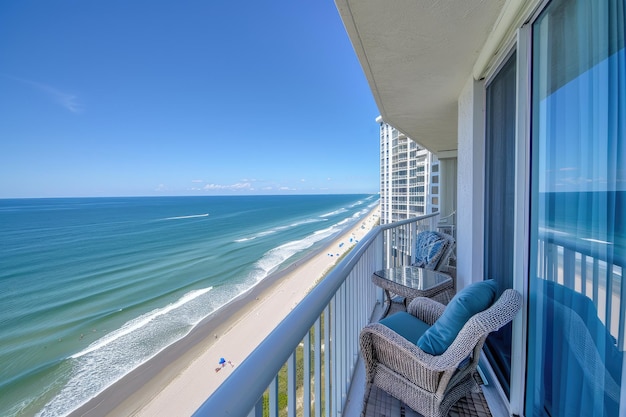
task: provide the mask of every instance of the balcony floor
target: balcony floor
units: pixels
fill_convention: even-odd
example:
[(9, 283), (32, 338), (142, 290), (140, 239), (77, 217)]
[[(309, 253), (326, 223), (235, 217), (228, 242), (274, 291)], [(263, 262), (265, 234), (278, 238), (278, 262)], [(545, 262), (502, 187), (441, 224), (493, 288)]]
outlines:
[[(421, 417), (421, 415), (410, 408), (400, 401), (378, 388), (374, 386), (371, 390), (365, 409), (364, 417)], [(458, 401), (451, 409), (449, 413), (449, 417), (492, 417), (484, 396), (482, 392), (473, 394)]]

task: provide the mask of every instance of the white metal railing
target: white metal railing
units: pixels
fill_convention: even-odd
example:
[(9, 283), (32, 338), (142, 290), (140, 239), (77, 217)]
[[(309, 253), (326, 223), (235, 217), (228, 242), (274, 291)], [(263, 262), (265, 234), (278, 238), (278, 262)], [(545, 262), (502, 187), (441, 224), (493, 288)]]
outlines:
[(382, 226), (384, 249), (383, 265), (388, 268), (410, 264), (414, 256), (415, 242), (418, 233), (425, 230), (436, 230), (439, 216), (439, 212), (434, 214), (412, 218)]
[(393, 255), (385, 255), (385, 248), (395, 248), (412, 243), (418, 230), (435, 229), (437, 213), (377, 227), (365, 236), (357, 245), (294, 309), (274, 330), (234, 371), (202, 405), (193, 415), (198, 417), (219, 416), (259, 417), (265, 415), (272, 417), (277, 415), (328, 417), (342, 415), (359, 354), (358, 336), (362, 327), (369, 323), (380, 292), (370, 281), (373, 272), (393, 264), (406, 254), (396, 249)]

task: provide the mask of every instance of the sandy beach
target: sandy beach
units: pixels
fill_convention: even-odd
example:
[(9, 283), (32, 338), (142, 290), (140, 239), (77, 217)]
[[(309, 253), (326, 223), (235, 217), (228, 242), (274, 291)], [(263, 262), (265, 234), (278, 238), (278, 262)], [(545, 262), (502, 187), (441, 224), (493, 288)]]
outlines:
[[(190, 416), (230, 374), (282, 320), (309, 291), (336, 263), (339, 257), (349, 250), (379, 222), (379, 208), (377, 207), (349, 230), (340, 235), (321, 250), (272, 275), (197, 325), (190, 334), (167, 348), (71, 414), (71, 416)], [(225, 359), (225, 363), (219, 364), (221, 358)]]

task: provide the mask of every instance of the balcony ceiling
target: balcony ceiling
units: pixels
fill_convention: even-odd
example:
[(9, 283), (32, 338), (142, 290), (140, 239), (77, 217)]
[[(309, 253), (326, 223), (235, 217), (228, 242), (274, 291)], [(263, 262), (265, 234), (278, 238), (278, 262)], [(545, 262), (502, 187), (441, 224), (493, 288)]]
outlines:
[(381, 114), (384, 120), (423, 146), (436, 153), (457, 149), (457, 101), (463, 87), (471, 75), (473, 66), (504, 5), (506, 0), (395, 0), (391, 1), (371, 0), (336, 0), (336, 4), (354, 48), (360, 61)]

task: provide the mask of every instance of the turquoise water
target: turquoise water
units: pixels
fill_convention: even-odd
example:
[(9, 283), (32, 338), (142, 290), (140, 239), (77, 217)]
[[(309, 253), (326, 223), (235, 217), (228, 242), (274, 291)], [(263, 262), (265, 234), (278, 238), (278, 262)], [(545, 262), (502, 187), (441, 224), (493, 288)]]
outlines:
[(318, 196), (182, 197), (41, 199), (0, 200), (0, 416), (37, 415), (50, 416), (65, 415), (190, 331), (195, 324), (272, 273), (317, 249), (326, 241), (357, 222), (378, 203), (378, 195), (326, 195)]

